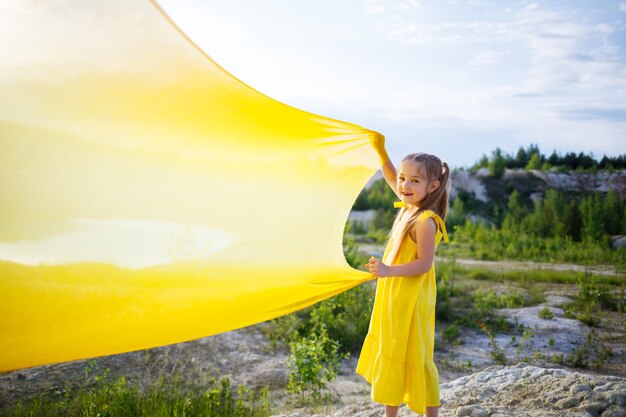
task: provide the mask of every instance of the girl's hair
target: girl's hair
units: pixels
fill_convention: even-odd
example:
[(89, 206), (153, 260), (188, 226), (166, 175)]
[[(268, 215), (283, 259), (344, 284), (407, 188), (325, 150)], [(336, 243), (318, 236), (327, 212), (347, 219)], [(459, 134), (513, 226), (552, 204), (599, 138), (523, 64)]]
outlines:
[(417, 162), (424, 168), (427, 178), (427, 186), (430, 186), (434, 181), (438, 180), (440, 184), (438, 188), (426, 196), (420, 203), (418, 210), (411, 216), (402, 230), (396, 230), (398, 223), (408, 208), (404, 207), (399, 211), (393, 223), (391, 230), (388, 235), (388, 241), (393, 236), (395, 241), (392, 250), (392, 254), (390, 264), (395, 260), (399, 246), (410, 229), (415, 227), (419, 215), (426, 210), (432, 210), (445, 221), (447, 216), (449, 195), (451, 186), (449, 168), (447, 163), (441, 161), (437, 156), (425, 153), (413, 153), (404, 157), (401, 162), (410, 161)]

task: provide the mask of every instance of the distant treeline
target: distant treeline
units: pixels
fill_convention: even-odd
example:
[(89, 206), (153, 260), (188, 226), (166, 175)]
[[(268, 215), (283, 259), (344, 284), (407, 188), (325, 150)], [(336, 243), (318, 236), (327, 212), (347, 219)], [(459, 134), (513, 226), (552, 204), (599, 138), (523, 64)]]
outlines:
[(608, 157), (605, 155), (598, 161), (592, 155), (588, 155), (581, 152), (577, 154), (573, 152), (567, 153), (563, 156), (555, 150), (549, 157), (540, 152), (538, 145), (531, 144), (527, 149), (520, 147), (516, 155), (508, 154), (504, 154), (500, 148), (495, 148), (490, 158), (483, 154), (482, 158), (470, 168), (470, 172), (484, 167), (489, 169), (493, 175), (500, 178), (506, 168), (512, 169), (521, 168), (528, 170), (534, 169), (539, 170), (546, 171), (554, 168), (560, 171), (590, 171), (594, 172), (600, 170), (617, 170), (626, 169), (626, 154), (621, 155), (614, 157)]

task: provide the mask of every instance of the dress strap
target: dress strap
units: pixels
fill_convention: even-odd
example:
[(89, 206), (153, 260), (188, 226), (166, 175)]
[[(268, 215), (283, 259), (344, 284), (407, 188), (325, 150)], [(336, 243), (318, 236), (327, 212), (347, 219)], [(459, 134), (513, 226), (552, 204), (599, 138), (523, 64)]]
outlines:
[(444, 241), (444, 242), (449, 243), (449, 240), (447, 232), (444, 221), (439, 216), (435, 214), (435, 217), (434, 217), (439, 224), (441, 229)]
[(440, 229), (443, 236), (444, 241), (449, 244), (449, 239), (445, 225), (444, 221), (441, 218), (441, 217), (431, 210), (425, 210), (419, 215), (420, 219), (422, 217), (427, 218), (432, 217), (438, 225)]

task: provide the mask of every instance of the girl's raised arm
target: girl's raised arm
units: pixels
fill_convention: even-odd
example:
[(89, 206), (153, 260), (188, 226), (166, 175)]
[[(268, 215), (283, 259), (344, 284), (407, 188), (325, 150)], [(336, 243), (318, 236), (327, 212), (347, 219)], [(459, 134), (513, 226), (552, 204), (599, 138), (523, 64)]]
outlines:
[(379, 156), (381, 166), (381, 170), (385, 179), (398, 198), (402, 199), (397, 189), (397, 175), (396, 170), (385, 148), (385, 139), (383, 135), (375, 131), (370, 140), (374, 148), (377, 152)]

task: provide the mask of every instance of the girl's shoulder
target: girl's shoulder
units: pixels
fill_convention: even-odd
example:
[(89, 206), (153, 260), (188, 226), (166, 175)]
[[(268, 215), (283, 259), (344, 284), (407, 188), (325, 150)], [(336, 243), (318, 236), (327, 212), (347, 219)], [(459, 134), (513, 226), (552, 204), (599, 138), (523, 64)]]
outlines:
[(437, 214), (432, 210), (428, 209), (429, 210), (423, 210), (417, 217), (417, 222), (419, 223), (423, 222), (429, 218), (432, 218), (435, 222), (436, 226), (438, 224), (441, 219), (439, 215)]
[(432, 210), (428, 209), (423, 211), (418, 215), (417, 219), (416, 224), (422, 223), (428, 219), (432, 219), (435, 227), (436, 233), (441, 233), (443, 236), (445, 242), (448, 242), (448, 237), (444, 221), (443, 221), (439, 215)]

